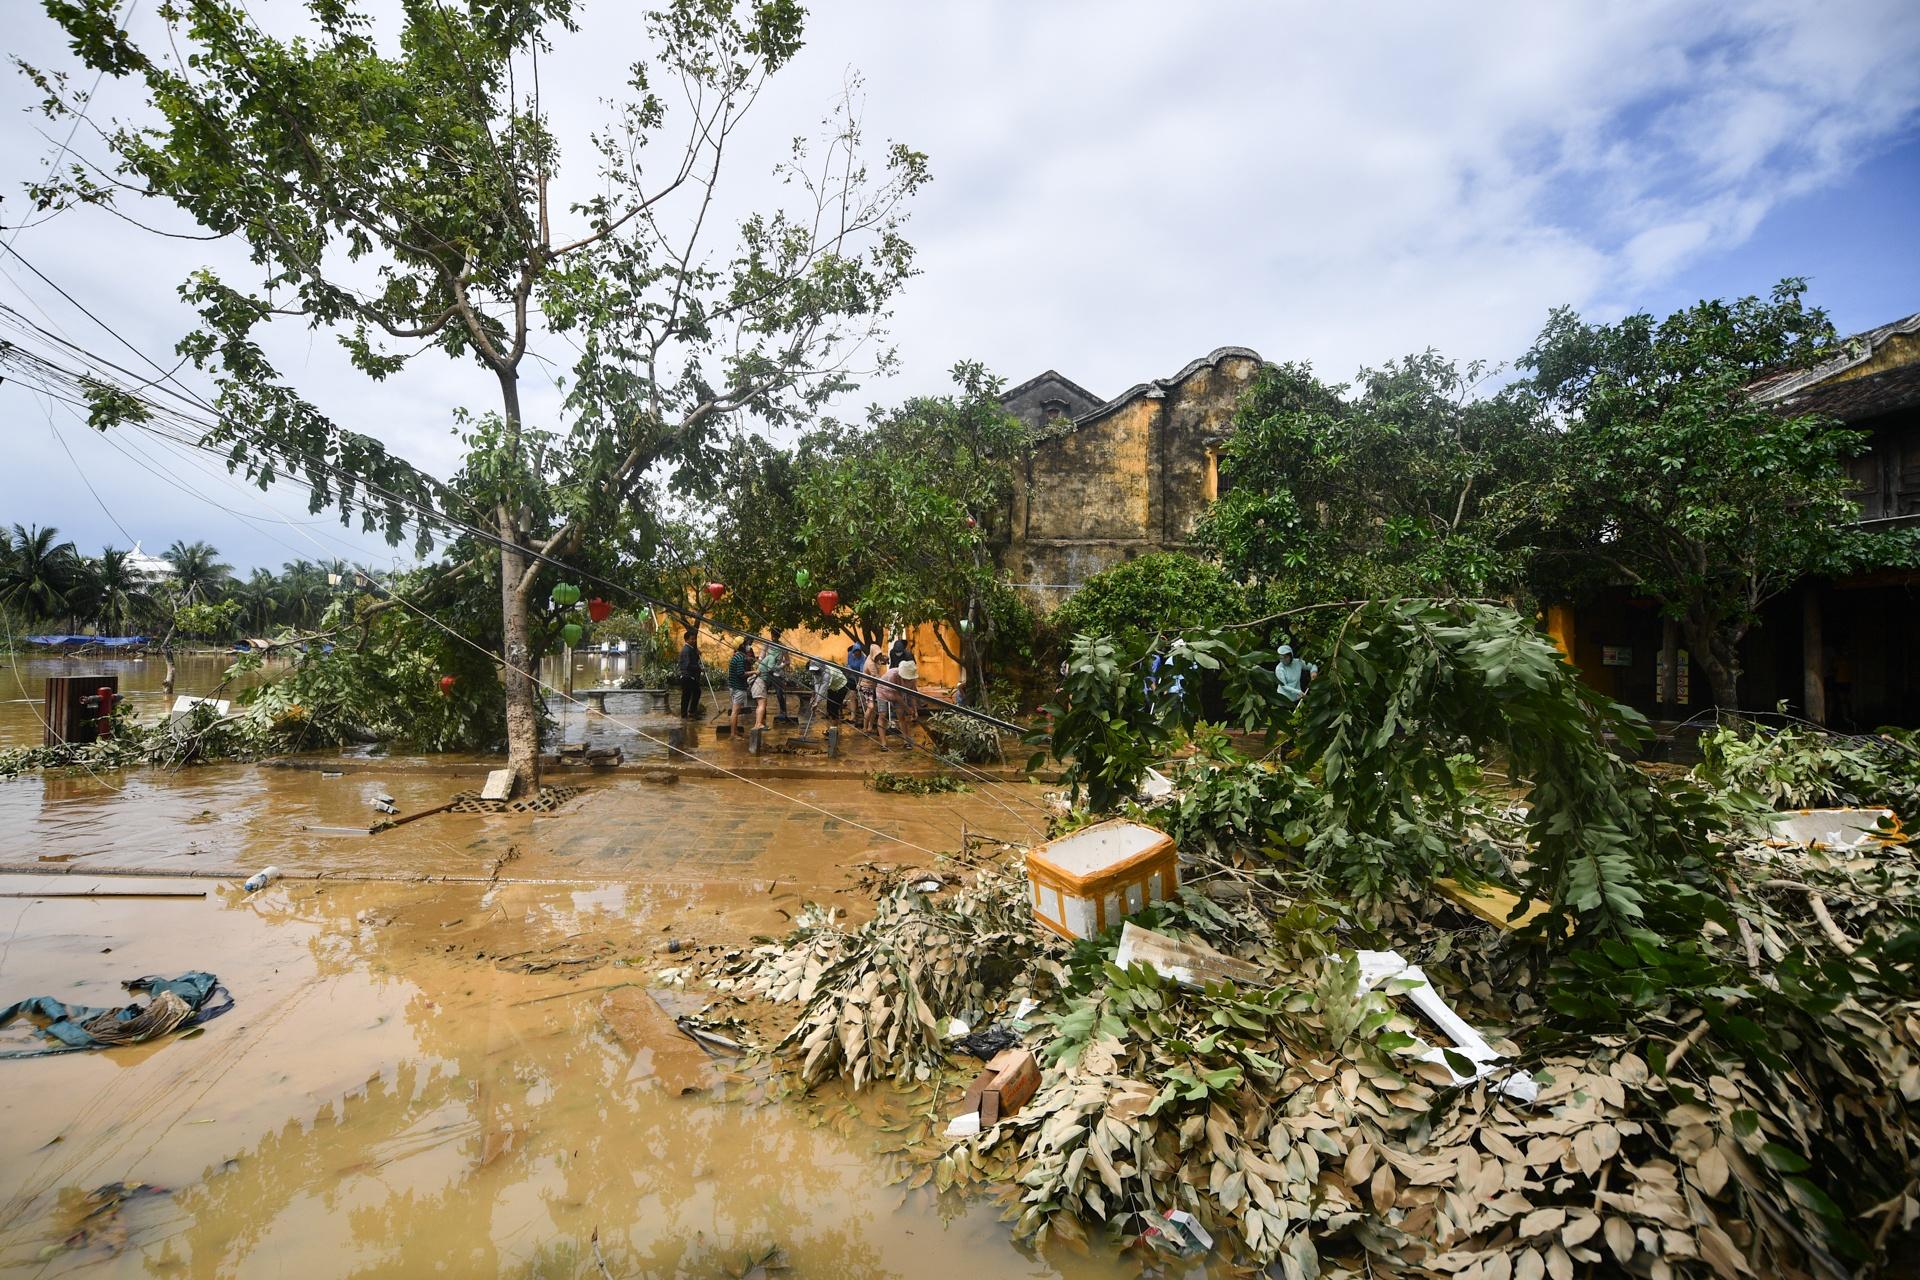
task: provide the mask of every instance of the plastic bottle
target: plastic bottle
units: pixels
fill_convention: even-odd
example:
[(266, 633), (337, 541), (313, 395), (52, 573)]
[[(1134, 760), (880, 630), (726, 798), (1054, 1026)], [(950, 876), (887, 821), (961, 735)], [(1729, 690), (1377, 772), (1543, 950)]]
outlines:
[(280, 878), (282, 874), (281, 869), (276, 866), (269, 866), (248, 879), (244, 883), (244, 889), (249, 893), (255, 892), (265, 887)]

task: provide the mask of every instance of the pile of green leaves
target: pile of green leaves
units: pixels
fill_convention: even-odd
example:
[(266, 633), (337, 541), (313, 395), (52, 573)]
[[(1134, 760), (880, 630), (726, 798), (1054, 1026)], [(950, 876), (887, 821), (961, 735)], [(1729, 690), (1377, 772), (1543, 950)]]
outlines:
[(895, 794), (928, 795), (971, 791), (971, 787), (957, 776), (949, 773), (921, 774), (879, 770), (869, 776), (868, 785), (877, 792)]
[(1047, 941), (1027, 906), (1025, 883), (1017, 864), (987, 871), (961, 890), (931, 898), (913, 889), (911, 879), (884, 893), (874, 919), (849, 932), (811, 911), (800, 928), (780, 945), (763, 947), (755, 955), (749, 987), (774, 1003), (796, 1003), (801, 1007), (795, 1025), (778, 1046), (798, 1058), (797, 1075), (803, 1088), (843, 1076), (856, 1088), (873, 1079), (927, 1079), (944, 1065), (947, 1018), (960, 1015), (976, 1021), (1041, 954)]
[(1920, 820), (1920, 751), (1911, 734), (1889, 731), (1870, 737), (1839, 734), (1811, 725), (1770, 726), (1751, 722), (1724, 725), (1700, 739), (1701, 761), (1694, 772), (1704, 783), (1719, 789), (1748, 795), (1775, 808), (1855, 806), (1890, 807), (1903, 818)]
[(1005, 761), (1007, 740), (1003, 732), (992, 724), (974, 716), (956, 712), (936, 712), (926, 716), (926, 726), (942, 758), (951, 762), (963, 764), (1001, 763)]

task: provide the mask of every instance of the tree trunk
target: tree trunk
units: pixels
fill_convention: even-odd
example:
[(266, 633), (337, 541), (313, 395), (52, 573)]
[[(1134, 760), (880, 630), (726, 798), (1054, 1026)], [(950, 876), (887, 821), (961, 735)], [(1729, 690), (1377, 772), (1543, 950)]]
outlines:
[(1738, 687), (1739, 674), (1738, 646), (1746, 627), (1728, 628), (1718, 625), (1719, 621), (1690, 610), (1681, 623), (1689, 644), (1692, 666), (1705, 676), (1714, 705), (1728, 711), (1739, 710)]
[[(513, 791), (535, 797), (539, 793), (540, 708), (530, 636), (529, 601), (532, 585), (519, 517), (508, 500), (500, 502), (497, 515), (501, 542), (501, 583), (503, 657), (508, 753), (507, 767), (513, 772)], [(516, 377), (510, 372), (500, 373), (508, 448), (517, 460), (521, 418)]]

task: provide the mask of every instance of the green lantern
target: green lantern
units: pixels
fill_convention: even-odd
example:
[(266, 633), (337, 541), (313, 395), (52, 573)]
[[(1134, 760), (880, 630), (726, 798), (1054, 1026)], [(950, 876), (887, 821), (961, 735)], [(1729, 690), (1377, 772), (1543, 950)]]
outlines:
[(577, 623), (568, 622), (561, 629), (561, 634), (566, 644), (571, 647), (577, 645), (584, 635), (584, 628)]
[(798, 587), (804, 590), (810, 583), (811, 579), (809, 571), (803, 567), (795, 572), (795, 582)]
[(973, 630), (971, 620), (963, 618), (957, 624), (958, 630), (961, 635), (970, 635)]

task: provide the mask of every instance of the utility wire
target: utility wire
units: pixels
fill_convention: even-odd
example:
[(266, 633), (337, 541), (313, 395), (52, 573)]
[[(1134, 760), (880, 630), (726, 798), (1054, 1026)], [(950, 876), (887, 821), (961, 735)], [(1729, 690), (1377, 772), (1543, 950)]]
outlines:
[[(770, 645), (774, 643), (768, 636), (703, 617), (684, 603), (674, 604), (579, 567), (525, 545), (513, 543), (496, 533), (400, 494), (396, 494), (360, 476), (325, 464), (306, 462), (308, 467), (353, 483), (364, 492), (376, 494), (389, 503), (416, 511), (423, 518), (421, 527), (432, 533), (438, 526), (453, 527), (503, 550), (509, 548), (528, 558), (548, 564), (567, 574), (599, 584), (617, 594), (636, 599), (688, 621), (699, 621), (715, 629)], [(167, 379), (184, 388), (172, 373), (153, 361), (9, 246), (0, 245), (69, 301)], [(979, 710), (917, 693), (922, 702), (990, 724), (1006, 732), (1025, 734), (1024, 727)], [(208, 430), (221, 423), (236, 431), (250, 434), (250, 429), (238, 423), (188, 389), (188, 397), (216, 416), (218, 424), (209, 424), (174, 410), (172, 416)], [(14, 348), (49, 371), (69, 381), (87, 377), (18, 348)], [(226, 458), (230, 455), (198, 441), (182, 442)], [(278, 452), (270, 442), (254, 433), (250, 437), (265, 450)], [(819, 659), (839, 668), (851, 678), (858, 674), (841, 663)], [(313, 485), (296, 475), (287, 476), (311, 490)], [(37, 331), (40, 327), (15, 312), (12, 313)], [(89, 354), (74, 344), (66, 343), (80, 353)], [(126, 393), (142, 400), (138, 392)], [(0, 348), (0, 360), (8, 353)]]

